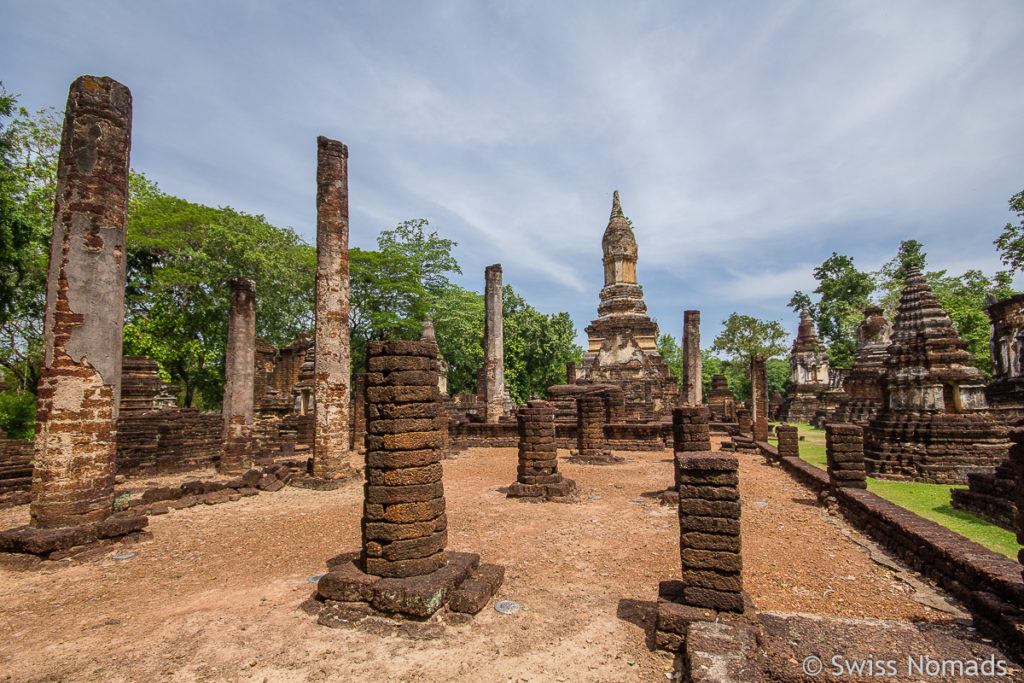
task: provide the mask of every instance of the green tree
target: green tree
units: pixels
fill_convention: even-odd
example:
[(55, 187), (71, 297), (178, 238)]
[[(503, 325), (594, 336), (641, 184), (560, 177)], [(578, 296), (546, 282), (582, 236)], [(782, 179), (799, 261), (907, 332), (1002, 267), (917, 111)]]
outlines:
[(800, 311), (806, 304), (816, 322), (819, 336), (824, 342), (828, 350), (832, 367), (851, 368), (856, 348), (856, 330), (862, 318), (862, 312), (870, 303), (870, 296), (876, 286), (871, 274), (856, 270), (852, 258), (834, 253), (815, 269), (813, 274), (819, 285), (813, 292), (819, 295), (818, 303), (812, 303), (807, 295), (797, 290), (789, 303), (794, 311)]
[(779, 321), (765, 321), (746, 315), (742, 315), (734, 312), (722, 324), (724, 329), (713, 342), (711, 351), (728, 354), (730, 360), (745, 368), (749, 365), (750, 357), (754, 354), (762, 354), (768, 359), (784, 354), (788, 348), (784, 344), (787, 334)]
[(452, 286), (448, 278), (449, 274), (463, 274), (460, 267), (452, 252), (457, 245), (455, 241), (440, 237), (436, 231), (425, 231), (429, 226), (428, 220), (420, 218), (403, 221), (394, 229), (382, 231), (377, 239), (378, 248), (380, 252), (387, 255), (398, 254), (408, 259), (417, 278), (428, 298), (428, 303), (431, 304)]
[(520, 405), (532, 396), (545, 397), (547, 386), (564, 383), (566, 362), (581, 362), (583, 355), (582, 348), (574, 343), (576, 331), (568, 312), (546, 315), (539, 312), (514, 291), (510, 285), (505, 285), (503, 289), (504, 341), (504, 359), (505, 381), (514, 402)]
[(677, 378), (680, 390), (683, 391), (683, 352), (681, 346), (671, 334), (664, 333), (659, 336), (657, 340), (657, 347), (660, 354), (672, 372)]
[(227, 207), (212, 208), (165, 194), (141, 175), (134, 178), (128, 218), (128, 268), (126, 288), (124, 353), (146, 355), (156, 359), (174, 382), (182, 387), (183, 404), (213, 409), (220, 405), (223, 389), (223, 371), (230, 279), (243, 276), (255, 280), (257, 297), (256, 334), (279, 346), (311, 328), (314, 290), (315, 250), (289, 229), (276, 228), (262, 217), (246, 214)]
[(24, 107), (15, 107), (16, 97), (7, 93), (0, 83), (0, 377), (8, 388), (0, 394), (0, 427), (13, 436), (31, 438), (34, 420), (35, 395), (41, 352), (42, 322), (45, 299), (45, 286), (52, 218), (60, 128), (59, 113), (49, 108), (31, 115)]
[(394, 339), (418, 339), (422, 329), (422, 321), (426, 315), (425, 295), (414, 264), (410, 259), (394, 251), (377, 251), (354, 248), (349, 251), (351, 292), (349, 321), (352, 349), (353, 367), (361, 371), (366, 369), (366, 345), (371, 340)]
[(440, 354), (448, 364), (448, 390), (450, 394), (476, 391), (476, 371), (483, 366), (484, 355), (483, 346), (485, 305), (483, 294), (452, 285), (440, 292), (434, 303), (433, 320)]
[(1018, 223), (1008, 222), (1000, 235), (994, 242), (1000, 255), (1003, 264), (1009, 266), (1011, 274), (1024, 269), (1024, 189), (1022, 191), (1012, 196), (1009, 201), (1009, 207), (1011, 212), (1015, 213)]

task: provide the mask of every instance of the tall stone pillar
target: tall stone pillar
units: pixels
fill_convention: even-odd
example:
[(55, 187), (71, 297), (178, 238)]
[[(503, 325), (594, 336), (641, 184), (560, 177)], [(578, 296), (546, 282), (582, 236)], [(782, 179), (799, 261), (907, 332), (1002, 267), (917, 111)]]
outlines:
[(239, 277), (231, 280), (231, 285), (225, 370), (225, 385), (222, 411), (224, 420), (223, 445), (219, 467), (221, 473), (235, 473), (245, 470), (252, 456), (253, 392), (255, 377), (255, 286), (252, 280)]
[(344, 144), (322, 136), (317, 139), (318, 146), (317, 193), (317, 271), (316, 275), (313, 476), (324, 479), (340, 479), (351, 474), (349, 442), (350, 381), (350, 343), (348, 322), (350, 289), (348, 241), (349, 233), (347, 172), (348, 149)]
[(700, 346), (700, 310), (685, 310), (684, 315), (684, 325), (682, 341), (684, 401), (690, 405), (700, 405), (702, 401), (702, 362)]
[(768, 440), (768, 399), (766, 369), (766, 356), (759, 354), (755, 354), (751, 357), (749, 370), (752, 386), (752, 431), (755, 441), (764, 442)]
[(577, 377), (577, 368), (575, 362), (570, 361), (566, 363), (566, 384), (575, 384)]
[(484, 408), (485, 422), (496, 423), (504, 412), (503, 399), (504, 384), (503, 361), (503, 319), (502, 268), (499, 263), (486, 267), (485, 274), (485, 338), (484, 342), (485, 358), (485, 387)]
[(125, 228), (131, 136), (132, 98), (128, 88), (107, 77), (81, 76), (70, 86), (60, 148), (43, 333), (43, 352), (38, 389), (37, 417), (30, 513), (33, 527), (67, 527), (104, 519), (112, 512), (116, 454), (116, 425), (120, 395), (126, 247)]

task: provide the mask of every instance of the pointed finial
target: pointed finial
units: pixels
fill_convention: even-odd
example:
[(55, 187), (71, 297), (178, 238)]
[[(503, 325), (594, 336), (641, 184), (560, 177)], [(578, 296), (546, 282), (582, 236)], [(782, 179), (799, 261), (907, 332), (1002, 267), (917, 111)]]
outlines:
[(613, 204), (611, 214), (611, 218), (624, 215), (620, 203), (619, 193), (616, 189), (613, 193)]

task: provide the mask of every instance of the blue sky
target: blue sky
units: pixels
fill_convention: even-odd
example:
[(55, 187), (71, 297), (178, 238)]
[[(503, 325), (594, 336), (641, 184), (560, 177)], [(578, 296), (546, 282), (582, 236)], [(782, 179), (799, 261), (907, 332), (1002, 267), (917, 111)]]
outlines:
[(63, 106), (70, 82), (81, 74), (108, 75), (129, 86), (135, 96), (132, 164), (175, 196), (260, 214), (314, 242), (316, 135), (328, 135), (350, 146), (351, 245), (373, 248), (378, 231), (417, 216), (457, 243), (463, 286), (482, 291), (484, 266), (502, 262), (505, 280), (543, 312), (570, 311), (580, 333), (595, 315), (602, 278), (600, 242), (616, 188), (633, 223), (639, 248), (638, 273), (651, 314), (666, 332), (680, 336), (683, 309), (701, 309), (706, 347), (731, 311), (782, 321), (795, 334), (798, 318), (785, 307), (794, 289), (813, 290), (812, 270), (834, 251), (852, 256), (860, 269), (873, 270), (890, 258), (903, 238), (923, 241), (932, 268), (996, 270), (1000, 265), (992, 242), (1009, 219), (1006, 200), (1024, 187), (1024, 3), (1015, 0), (959, 2), (322, 2), (73, 2), (0, 0), (0, 81), (28, 107)]

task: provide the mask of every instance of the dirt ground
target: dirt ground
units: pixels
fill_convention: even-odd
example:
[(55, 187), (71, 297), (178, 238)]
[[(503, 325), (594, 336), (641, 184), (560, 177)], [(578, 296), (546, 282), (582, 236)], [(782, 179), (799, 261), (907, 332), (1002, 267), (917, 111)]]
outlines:
[[(155, 540), (125, 549), (139, 553), (128, 560), (103, 559), (38, 571), (0, 571), (0, 680), (43, 681), (575, 681), (665, 680), (673, 657), (649, 649), (658, 581), (679, 576), (678, 527), (675, 508), (660, 505), (654, 495), (672, 481), (671, 452), (620, 452), (629, 462), (610, 466), (560, 464), (560, 471), (577, 481), (581, 495), (578, 504), (534, 504), (511, 500), (495, 490), (515, 481), (516, 449), (472, 449), (443, 464), (451, 550), (470, 551), (506, 567), (506, 581), (494, 600), (514, 600), (523, 607), (516, 615), (500, 614), (489, 604), (468, 626), (450, 626), (439, 640), (417, 640), (321, 626), (297, 607), (315, 588), (306, 578), (324, 572), (327, 557), (360, 547), (361, 484), (324, 492), (293, 488), (214, 506), (201, 505), (150, 519)], [(918, 603), (913, 588), (872, 558), (849, 531), (813, 504), (813, 496), (779, 470), (765, 466), (759, 456), (741, 455), (742, 532), (745, 585), (758, 609), (951, 624), (955, 615)], [(0, 511), (0, 529), (28, 522), (27, 506)]]

